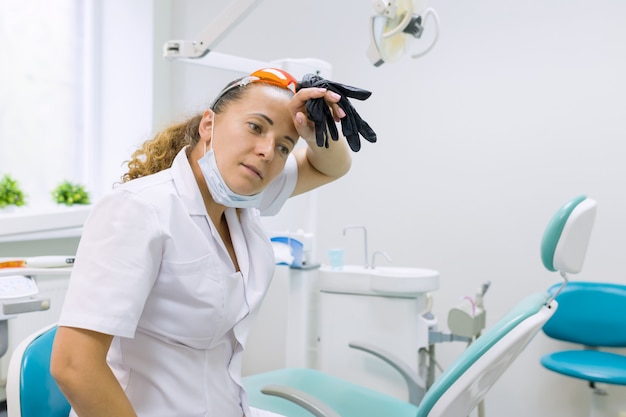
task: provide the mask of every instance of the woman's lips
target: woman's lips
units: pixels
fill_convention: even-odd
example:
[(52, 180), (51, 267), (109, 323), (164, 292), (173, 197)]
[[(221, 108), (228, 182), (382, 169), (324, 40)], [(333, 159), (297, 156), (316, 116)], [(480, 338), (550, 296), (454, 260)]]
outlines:
[(250, 165), (243, 164), (244, 168), (245, 167), (256, 175), (261, 179), (263, 179), (263, 175), (261, 171), (255, 167)]

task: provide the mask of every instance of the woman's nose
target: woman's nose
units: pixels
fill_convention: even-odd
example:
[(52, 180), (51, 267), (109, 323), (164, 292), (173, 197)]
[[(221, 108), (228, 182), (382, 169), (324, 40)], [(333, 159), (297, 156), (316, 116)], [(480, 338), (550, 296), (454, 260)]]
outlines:
[(274, 158), (275, 146), (275, 141), (273, 137), (268, 136), (260, 139), (257, 143), (257, 154), (261, 156), (265, 160), (269, 161)]

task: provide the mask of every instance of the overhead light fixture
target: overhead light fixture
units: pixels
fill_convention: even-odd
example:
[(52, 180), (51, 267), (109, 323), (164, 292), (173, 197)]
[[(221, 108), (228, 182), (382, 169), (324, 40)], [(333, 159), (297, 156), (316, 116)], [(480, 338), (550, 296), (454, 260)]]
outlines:
[(412, 54), (411, 58), (418, 58), (431, 51), (439, 39), (439, 18), (434, 9), (429, 8), (419, 13), (414, 5), (413, 0), (375, 0), (374, 5), (375, 14), (370, 19), (370, 43), (367, 51), (368, 57), (373, 65), (378, 67), (387, 62), (394, 62), (407, 53), (407, 45), (420, 38), (424, 31), (424, 26), (427, 19), (432, 18), (435, 23), (435, 37), (429, 46), (420, 52)]

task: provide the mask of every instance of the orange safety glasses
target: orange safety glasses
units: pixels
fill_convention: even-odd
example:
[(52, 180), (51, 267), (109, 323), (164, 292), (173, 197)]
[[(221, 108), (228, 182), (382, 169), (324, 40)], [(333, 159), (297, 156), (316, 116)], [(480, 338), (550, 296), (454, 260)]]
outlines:
[(255, 82), (270, 84), (290, 91), (295, 94), (296, 90), (297, 80), (289, 73), (283, 70), (275, 68), (264, 68), (256, 71), (234, 83), (228, 86), (218, 94), (214, 101), (214, 105), (229, 91), (235, 88), (241, 87)]

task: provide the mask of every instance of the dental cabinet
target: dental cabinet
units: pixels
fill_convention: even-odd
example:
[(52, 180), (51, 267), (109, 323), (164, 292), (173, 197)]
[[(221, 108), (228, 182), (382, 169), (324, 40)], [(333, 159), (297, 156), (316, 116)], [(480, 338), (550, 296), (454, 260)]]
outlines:
[(243, 371), (246, 376), (284, 368), (310, 368), (319, 370), (405, 400), (409, 389), (401, 374), (386, 361), (362, 348), (372, 348), (394, 362), (408, 366), (421, 390), (427, 386), (430, 361), (427, 352), (433, 342), (432, 335), (437, 329), (437, 321), (429, 311), (429, 293), (439, 288), (439, 272), (430, 269), (391, 267), (366, 268), (362, 266), (346, 265), (339, 270), (324, 265), (309, 270), (277, 266), (273, 280), (250, 335), (244, 356)]
[(407, 399), (407, 384), (399, 373), (380, 358), (349, 346), (353, 344), (372, 346), (389, 353), (410, 367), (415, 374), (421, 377), (420, 384), (425, 385), (425, 371), (418, 357), (429, 345), (429, 332), (435, 324), (428, 313), (428, 293), (439, 288), (439, 272), (429, 269), (391, 267), (373, 268), (348, 265), (338, 270), (323, 266), (318, 272), (319, 290), (317, 357), (317, 367), (322, 371), (403, 399)]

